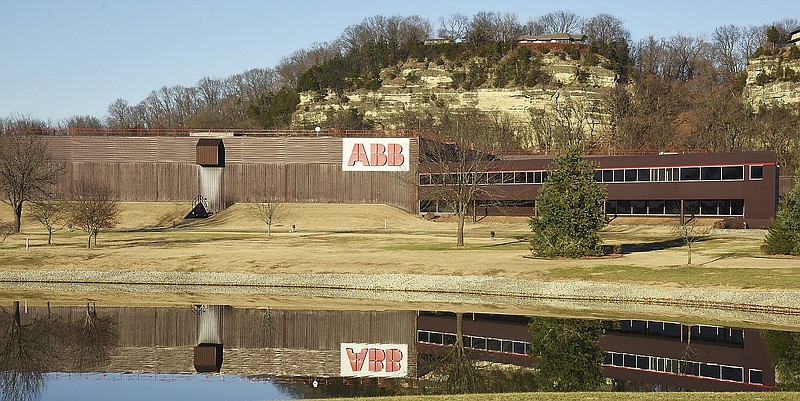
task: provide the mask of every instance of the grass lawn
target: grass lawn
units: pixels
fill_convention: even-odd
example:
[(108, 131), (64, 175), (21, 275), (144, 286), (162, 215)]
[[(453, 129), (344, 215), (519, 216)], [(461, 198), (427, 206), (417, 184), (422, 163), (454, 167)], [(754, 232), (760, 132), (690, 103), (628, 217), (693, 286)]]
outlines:
[[(83, 232), (62, 230), (54, 234), (53, 245), (46, 245), (46, 233), (37, 223), (25, 219), (22, 233), (8, 238), (0, 248), (0, 270), (56, 269), (197, 271), (267, 273), (275, 272), (334, 273), (406, 273), (456, 275), (485, 275), (544, 280), (579, 280), (652, 284), (675, 286), (800, 290), (800, 259), (763, 256), (759, 249), (764, 232), (759, 230), (716, 231), (707, 239), (694, 245), (693, 265), (687, 267), (687, 247), (673, 236), (668, 226), (611, 225), (603, 233), (604, 240), (611, 244), (622, 244), (623, 254), (617, 257), (576, 259), (540, 259), (531, 257), (527, 241), (529, 230), (524, 218), (467, 223), (465, 248), (455, 247), (456, 224), (452, 221), (429, 221), (388, 206), (379, 205), (285, 204), (290, 216), (273, 227), (273, 236), (267, 237), (266, 226), (250, 215), (247, 205), (238, 204), (208, 219), (183, 221), (182, 216), (191, 207), (184, 203), (125, 203), (118, 228), (98, 235), (98, 247), (87, 251)], [(10, 208), (3, 204), (0, 219), (11, 220)], [(496, 239), (490, 239), (489, 231), (495, 231)], [(293, 223), (298, 232), (288, 232)], [(26, 238), (31, 246), (25, 249)]]

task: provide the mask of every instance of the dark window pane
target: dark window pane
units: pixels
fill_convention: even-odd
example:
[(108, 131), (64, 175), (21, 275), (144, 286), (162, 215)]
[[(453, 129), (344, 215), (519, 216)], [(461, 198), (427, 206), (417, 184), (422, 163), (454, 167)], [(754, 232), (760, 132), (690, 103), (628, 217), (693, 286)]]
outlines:
[(651, 335), (663, 335), (664, 323), (662, 322), (648, 322), (648, 334)]
[(743, 216), (744, 214), (744, 200), (731, 200), (731, 215), (736, 216)]
[(614, 174), (613, 181), (616, 182), (624, 182), (624, 170), (620, 169), (616, 170), (613, 170), (613, 176)]
[(603, 178), (603, 182), (612, 182), (614, 181), (613, 176), (614, 178), (614, 170), (602, 170)]
[(637, 359), (637, 368), (649, 370), (650, 368), (650, 358), (646, 356), (638, 356)]
[(631, 321), (631, 332), (638, 334), (646, 334), (647, 330), (647, 321), (639, 320), (635, 320)]
[(535, 177), (534, 172), (526, 172), (526, 182), (530, 184), (535, 182)]
[(418, 331), (417, 340), (419, 342), (429, 342), (429, 333), (425, 331)]
[(731, 212), (731, 201), (729, 200), (723, 200), (719, 201), (719, 215), (723, 215), (727, 216), (731, 215), (730, 210)]
[(501, 351), (501, 341), (497, 339), (488, 339), (487, 342), (487, 349), (491, 351)]
[(513, 352), (512, 341), (507, 340), (503, 340), (501, 343), (501, 351), (505, 353), (511, 353)]
[(680, 168), (680, 181), (695, 181), (700, 179), (700, 167), (692, 167), (690, 168)]
[(701, 167), (701, 180), (721, 180), (721, 167)]
[(702, 200), (701, 202), (701, 206), (700, 215), (718, 215), (718, 201), (714, 200)]
[(430, 333), (429, 340), (430, 343), (438, 344), (442, 344), (443, 338), (443, 337), (441, 333)]
[(608, 214), (616, 214), (617, 201), (607, 201), (606, 204), (606, 209), (605, 213)]
[(612, 354), (610, 352), (606, 352), (604, 353), (604, 357), (603, 364), (606, 365), (611, 365), (613, 362)]
[(763, 384), (763, 371), (754, 369), (750, 369), (749, 372), (749, 383), (756, 384)]
[(744, 331), (740, 329), (731, 329), (730, 336), (730, 343), (743, 346), (744, 344)]
[(753, 180), (758, 180), (763, 179), (763, 166), (750, 166), (750, 179)]
[(623, 201), (619, 200), (621, 201), (617, 201), (617, 214), (631, 214), (631, 202), (629, 201)]
[(700, 367), (700, 376), (704, 377), (713, 378), (720, 378), (720, 366), (716, 365), (702, 364)]
[(679, 338), (681, 334), (681, 325), (676, 323), (665, 323), (664, 326), (664, 332), (665, 336), (673, 337), (675, 338)]
[(684, 201), (684, 213), (687, 214), (693, 215), (694, 214), (699, 214), (699, 210), (700, 202), (696, 200), (688, 200)]
[(648, 201), (648, 213), (651, 214), (658, 214), (660, 215), (665, 213), (665, 201)]
[(650, 169), (638, 169), (638, 175), (637, 180), (640, 181), (650, 181)]
[(534, 175), (534, 182), (538, 184), (540, 184), (543, 182), (542, 177), (542, 172), (535, 172)]
[(743, 382), (743, 368), (739, 367), (731, 367), (723, 366), (722, 369), (721, 378), (725, 380), (729, 380), (737, 382)]
[(483, 172), (479, 172), (481, 173), (475, 173), (475, 177), (477, 185), (478, 184), (485, 184), (488, 182), (487, 173)]
[(645, 201), (631, 201), (632, 211), (633, 214), (647, 214), (647, 202)]
[(543, 173), (542, 171), (542, 182), (548, 181), (547, 180), (548, 174), (545, 170)]
[(502, 173), (488, 173), (488, 182), (491, 184), (498, 184), (502, 182)]
[(525, 343), (519, 342), (513, 342), (513, 353), (520, 354), (526, 354)]
[(594, 174), (594, 180), (598, 182), (602, 182), (602, 178), (603, 172), (600, 170), (595, 170), (593, 176)]
[(454, 345), (456, 342), (456, 336), (453, 334), (444, 334), (443, 337), (443, 344), (446, 345)]
[(515, 183), (526, 183), (526, 176), (525, 172), (515, 172), (514, 175), (514, 179)]
[(429, 174), (420, 174), (419, 177), (419, 185), (431, 185), (431, 175)]
[(676, 200), (668, 200), (666, 201), (665, 202), (665, 213), (668, 214), (680, 214), (680, 201)]
[(504, 184), (513, 184), (514, 182), (515, 177), (515, 173), (511, 172), (503, 172), (502, 175), (502, 179)]
[(636, 355), (624, 354), (623, 359), (623, 366), (631, 368), (636, 368)]
[(432, 213), (436, 212), (436, 203), (435, 201), (427, 200), (420, 200), (419, 205), (420, 213)]
[(728, 166), (726, 167), (722, 167), (722, 180), (742, 180), (744, 177), (744, 166)]
[(612, 356), (613, 364), (615, 366), (624, 366), (623, 359), (623, 354), (618, 353), (614, 353)]
[(475, 337), (473, 338), (472, 347), (475, 349), (485, 350), (486, 348), (486, 339), (481, 337)]
[(625, 169), (624, 171), (625, 177), (626, 178), (624, 178), (626, 182), (633, 182), (637, 181), (638, 175), (637, 169)]

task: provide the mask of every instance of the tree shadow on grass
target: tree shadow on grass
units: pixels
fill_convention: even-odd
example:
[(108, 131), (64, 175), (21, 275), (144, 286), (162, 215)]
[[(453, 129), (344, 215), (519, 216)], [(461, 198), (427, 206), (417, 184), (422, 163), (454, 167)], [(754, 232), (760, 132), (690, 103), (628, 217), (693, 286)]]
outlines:
[[(674, 239), (651, 242), (647, 242), (630, 244), (621, 244), (621, 253), (625, 254), (663, 250), (673, 248), (677, 248), (685, 246), (686, 244), (682, 238), (674, 238)], [(694, 241), (694, 243), (702, 242), (707, 239), (699, 239)]]

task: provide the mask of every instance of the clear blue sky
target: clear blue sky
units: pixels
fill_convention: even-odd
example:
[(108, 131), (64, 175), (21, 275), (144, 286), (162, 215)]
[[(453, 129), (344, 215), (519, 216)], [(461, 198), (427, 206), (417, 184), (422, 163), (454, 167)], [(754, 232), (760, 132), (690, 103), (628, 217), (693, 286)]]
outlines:
[(605, 0), (572, 0), (561, 6), (557, 2), (496, 0), (492, 1), (437, 0), (370, 1), (354, 0), (232, 1), (206, 0), (74, 0), (0, 0), (0, 118), (15, 113), (29, 115), (56, 123), (72, 115), (92, 115), (102, 118), (113, 101), (121, 97), (136, 105), (153, 90), (176, 85), (192, 86), (202, 77), (222, 78), (254, 68), (273, 67), (285, 56), (312, 43), (332, 41), (348, 26), (374, 15), (419, 15), (428, 19), (436, 28), (438, 18), (458, 12), (470, 16), (479, 11), (515, 12), (521, 22), (560, 9), (567, 9), (587, 18), (602, 12), (623, 18), (635, 41), (647, 36), (668, 37), (680, 32), (686, 34), (710, 34), (718, 26), (730, 24), (739, 26), (760, 25), (787, 18), (800, 18), (800, 1), (775, 0), (757, 1), (676, 0), (664, 2)]

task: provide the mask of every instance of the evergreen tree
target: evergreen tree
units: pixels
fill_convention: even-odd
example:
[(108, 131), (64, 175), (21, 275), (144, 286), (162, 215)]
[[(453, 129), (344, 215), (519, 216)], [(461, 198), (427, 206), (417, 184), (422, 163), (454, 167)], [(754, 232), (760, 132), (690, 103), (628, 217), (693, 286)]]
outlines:
[(777, 254), (800, 255), (800, 186), (796, 183), (794, 188), (785, 196), (781, 200), (779, 208), (775, 216), (772, 220), (770, 228), (765, 238), (762, 250), (768, 254)]
[(536, 375), (537, 383), (541, 391), (556, 391), (560, 392), (575, 391), (596, 391), (603, 384), (602, 365), (604, 354), (598, 343), (603, 333), (603, 323), (595, 320), (567, 319), (548, 317), (533, 317), (528, 327), (532, 337), (530, 353), (536, 362)]
[(606, 225), (604, 202), (607, 198), (607, 192), (604, 185), (594, 180), (594, 171), (596, 165), (585, 160), (579, 150), (573, 147), (555, 160), (548, 169), (547, 179), (543, 184), (536, 202), (537, 215), (528, 220), (533, 233), (531, 244), (533, 252), (536, 256), (549, 257), (560, 256), (573, 257), (602, 254), (601, 240), (598, 232)]

